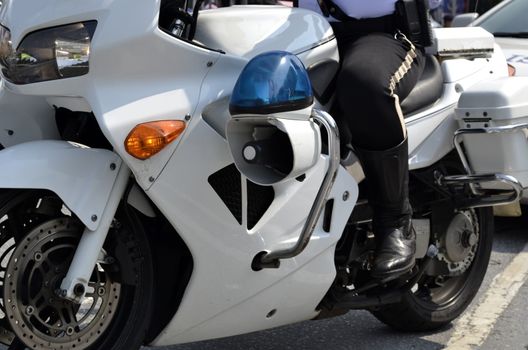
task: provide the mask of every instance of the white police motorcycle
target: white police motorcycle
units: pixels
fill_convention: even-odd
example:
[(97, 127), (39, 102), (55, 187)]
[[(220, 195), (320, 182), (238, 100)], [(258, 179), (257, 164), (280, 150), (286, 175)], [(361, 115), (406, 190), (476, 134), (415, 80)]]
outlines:
[(160, 11), (160, 0), (65, 1), (61, 0), (7, 0), (0, 10), (0, 48), (3, 82), (0, 98), (0, 165), (0, 285), (0, 341), (11, 349), (138, 349), (142, 343), (159, 346), (227, 336), (341, 314), (351, 309), (367, 309), (394, 329), (429, 330), (449, 323), (464, 311), (480, 287), (490, 256), (493, 228), (492, 205), (512, 203), (507, 211), (514, 212), (528, 183), (527, 160), (518, 153), (526, 150), (527, 80), (509, 77), (506, 61), (488, 33), (477, 28), (438, 30), (422, 81), (403, 103), (409, 134), (412, 202), (418, 243), (416, 266), (407, 274), (389, 282), (377, 281), (369, 276), (374, 246), (370, 209), (358, 185), (364, 176), (353, 152), (340, 154), (339, 131), (328, 111), (333, 99), (332, 81), (340, 64), (335, 39), (327, 20), (305, 10), (280, 7), (233, 7), (198, 12), (199, 1), (193, 13)]

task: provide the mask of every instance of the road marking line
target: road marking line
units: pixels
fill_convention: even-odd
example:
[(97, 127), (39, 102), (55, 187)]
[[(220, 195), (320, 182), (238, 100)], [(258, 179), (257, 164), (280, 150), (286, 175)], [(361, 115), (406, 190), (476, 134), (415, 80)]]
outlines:
[(466, 350), (473, 349), (482, 345), (487, 338), (498, 318), (509, 305), (517, 293), (519, 289), (528, 279), (528, 244), (526, 244), (523, 249), (512, 261), (503, 272), (495, 276), (490, 286), (484, 296), (481, 303), (471, 312), (465, 313), (459, 320), (455, 326), (454, 332), (445, 349), (452, 350)]

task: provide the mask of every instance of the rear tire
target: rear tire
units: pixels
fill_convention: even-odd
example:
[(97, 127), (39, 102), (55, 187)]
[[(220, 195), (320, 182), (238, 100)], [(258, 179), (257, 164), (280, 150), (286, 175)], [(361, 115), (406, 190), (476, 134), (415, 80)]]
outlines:
[(493, 237), (493, 213), (492, 208), (483, 208), (476, 210), (480, 229), (480, 236), (476, 253), (471, 265), (463, 275), (455, 277), (451, 283), (456, 287), (451, 286), (452, 290), (448, 290), (449, 278), (443, 287), (439, 286), (438, 290), (419, 290), (414, 292), (410, 291), (406, 293), (400, 303), (385, 306), (371, 311), (373, 315), (382, 322), (399, 331), (431, 331), (447, 325), (460, 315), (469, 305), (477, 293), (485, 276), (491, 253)]

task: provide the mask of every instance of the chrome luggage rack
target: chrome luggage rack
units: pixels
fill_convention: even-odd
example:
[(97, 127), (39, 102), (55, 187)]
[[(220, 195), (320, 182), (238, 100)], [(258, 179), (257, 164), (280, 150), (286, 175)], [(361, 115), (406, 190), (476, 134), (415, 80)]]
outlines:
[[(486, 134), (509, 133), (528, 128), (528, 123), (522, 123), (513, 125), (482, 128), (466, 128), (457, 130), (454, 135), (454, 145), (465, 169), (467, 173), (466, 175), (447, 176), (436, 179), (440, 184), (449, 185), (453, 185), (468, 184), (474, 196), (474, 197), (467, 201), (465, 206), (473, 208), (480, 207), (509, 204), (518, 201), (522, 195), (524, 189), (521, 183), (513, 176), (499, 173), (497, 174), (475, 174), (471, 167), (461, 144), (461, 139), (463, 135), (474, 134)], [(487, 192), (480, 187), (481, 183), (498, 182), (506, 184), (510, 186), (512, 190), (505, 190), (503, 191), (497, 190), (492, 193)]]

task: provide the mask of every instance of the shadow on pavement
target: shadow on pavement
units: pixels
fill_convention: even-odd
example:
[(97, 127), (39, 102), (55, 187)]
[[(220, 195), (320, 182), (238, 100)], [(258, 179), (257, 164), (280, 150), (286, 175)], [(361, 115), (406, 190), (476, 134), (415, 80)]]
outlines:
[(514, 218), (495, 217), (495, 237), (493, 247), (493, 252), (504, 253), (516, 253), (520, 252), (528, 241), (528, 213), (528, 207), (523, 206), (523, 216)]
[[(421, 338), (434, 333), (398, 333), (373, 318), (367, 311), (352, 311), (345, 315), (337, 318), (317, 321), (310, 321), (265, 331), (215, 340), (186, 344), (163, 348), (174, 350), (280, 350), (286, 349), (305, 350), (323, 350), (401, 349), (421, 349), (428, 350), (444, 348), (441, 344)], [(438, 331), (441, 332), (446, 331), (446, 328)]]

